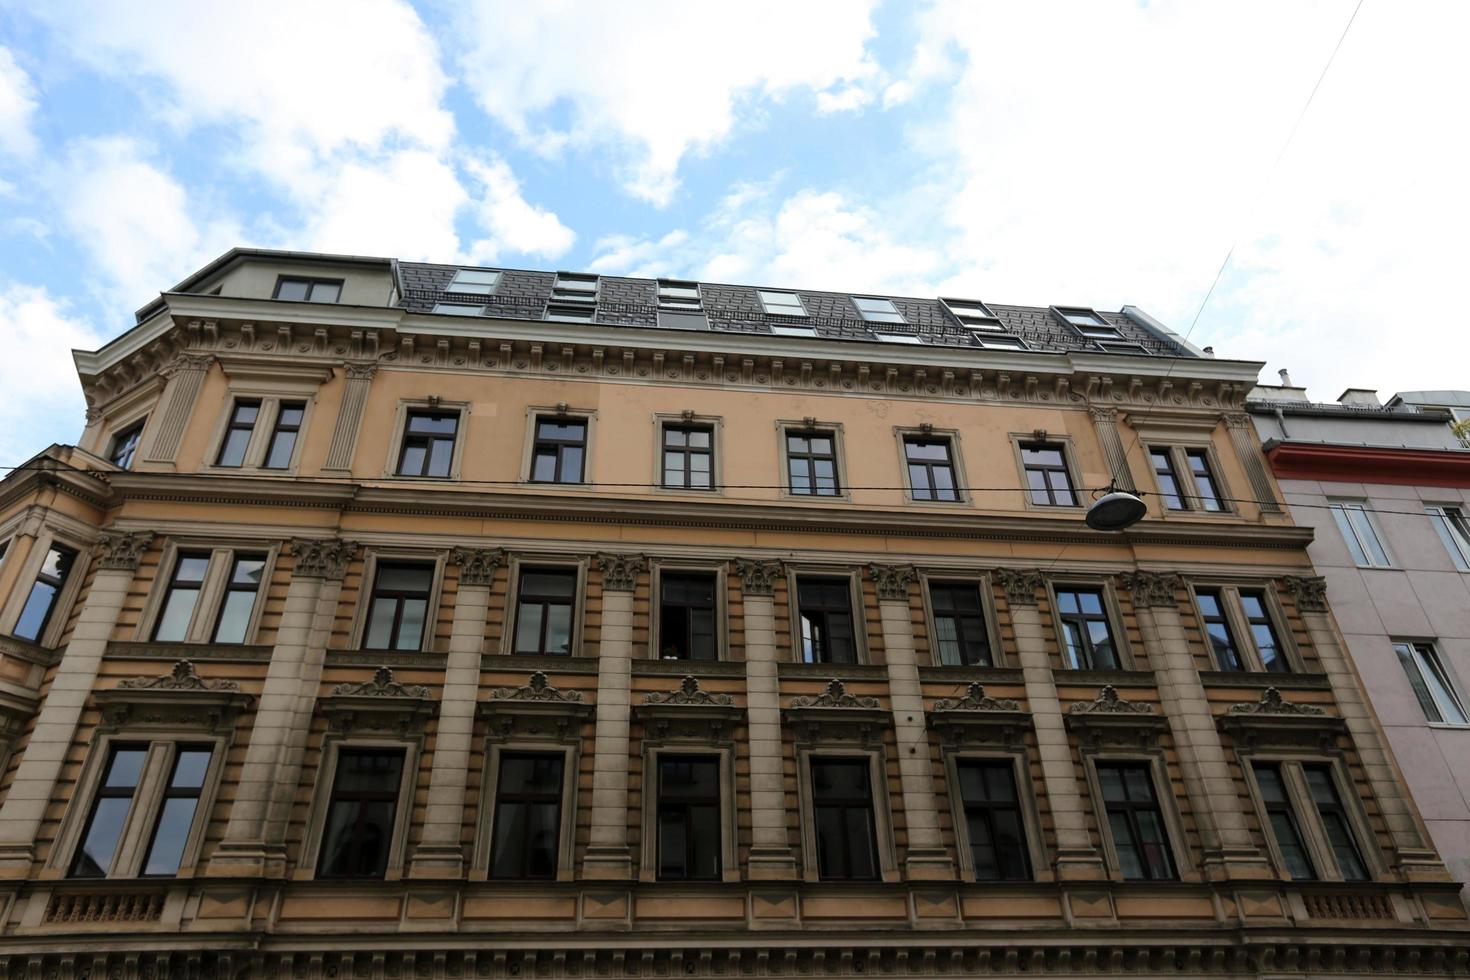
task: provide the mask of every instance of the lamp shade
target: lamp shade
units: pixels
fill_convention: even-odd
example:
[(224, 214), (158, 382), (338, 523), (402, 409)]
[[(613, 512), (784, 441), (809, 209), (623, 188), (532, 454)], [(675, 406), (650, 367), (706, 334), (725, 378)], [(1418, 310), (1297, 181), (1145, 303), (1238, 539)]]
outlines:
[(1086, 524), (1095, 530), (1114, 531), (1126, 529), (1141, 520), (1146, 515), (1146, 506), (1140, 498), (1130, 493), (1115, 491), (1102, 496), (1091, 504), (1086, 514)]

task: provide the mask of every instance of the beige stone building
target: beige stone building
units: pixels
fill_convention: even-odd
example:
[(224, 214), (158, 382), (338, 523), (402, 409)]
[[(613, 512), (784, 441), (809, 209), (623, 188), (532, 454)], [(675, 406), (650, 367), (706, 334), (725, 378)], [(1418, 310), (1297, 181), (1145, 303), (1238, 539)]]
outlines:
[[(76, 357), (90, 412), (77, 446), (52, 446), (0, 482), (0, 716), (5, 766), (0, 788), (0, 960), (6, 976), (559, 977), (969, 976), (993, 973), (1300, 976), (1462, 975), (1468, 966), (1466, 915), (1367, 704), (1305, 549), (1312, 535), (1286, 517), (1243, 403), (1261, 365), (1203, 357), (1137, 309), (1105, 312), (416, 264), (380, 259), (235, 250), (164, 294), (117, 340)], [(1084, 507), (1107, 484), (1148, 492), (1148, 518), (1123, 533), (1089, 531)]]

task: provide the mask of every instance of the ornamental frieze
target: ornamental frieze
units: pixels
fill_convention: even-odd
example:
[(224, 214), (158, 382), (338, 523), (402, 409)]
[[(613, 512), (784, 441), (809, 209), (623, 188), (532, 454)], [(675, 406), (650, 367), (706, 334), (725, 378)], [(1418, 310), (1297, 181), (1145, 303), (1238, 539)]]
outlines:
[(335, 686), (330, 694), (334, 697), (413, 698), (418, 699), (429, 698), (430, 690), (424, 685), (407, 685), (394, 680), (393, 670), (385, 666), (380, 666), (370, 680), (358, 683), (348, 682)]
[(1326, 714), (1321, 708), (1313, 705), (1293, 703), (1284, 699), (1280, 691), (1274, 687), (1268, 687), (1257, 702), (1245, 702), (1233, 704), (1228, 710), (1230, 714), (1277, 715), (1299, 715), (1318, 716)]
[(691, 705), (730, 706), (734, 704), (733, 696), (727, 693), (713, 693), (701, 690), (699, 681), (694, 675), (687, 675), (683, 679), (679, 687), (669, 692), (652, 692), (645, 695), (644, 703), (650, 705), (674, 705), (687, 706)]
[(191, 661), (181, 660), (162, 676), (125, 678), (114, 688), (97, 691), (93, 696), (103, 716), (103, 729), (113, 731), (158, 728), (189, 728), (218, 733), (231, 732), (237, 714), (252, 702), (253, 698), (242, 692), (237, 681), (230, 679), (200, 679)]
[(1023, 746), (1025, 732), (1032, 727), (1031, 714), (1022, 709), (1016, 700), (990, 697), (979, 682), (971, 682), (963, 696), (939, 699), (928, 713), (929, 728), (938, 734), (943, 745), (952, 747), (991, 745), (1015, 749)]
[(1078, 734), (1082, 747), (1092, 751), (1108, 748), (1151, 750), (1157, 746), (1158, 736), (1169, 727), (1167, 720), (1155, 712), (1152, 704), (1124, 699), (1112, 685), (1106, 685), (1093, 701), (1073, 703), (1064, 718), (1067, 728)]
[(425, 723), (436, 707), (426, 686), (404, 684), (394, 680), (392, 669), (382, 665), (368, 681), (343, 683), (334, 687), (330, 696), (321, 700), (320, 705), (332, 729), (339, 732), (384, 733), (401, 736), (422, 732)]
[(177, 661), (169, 673), (158, 677), (136, 677), (124, 679), (117, 685), (119, 689), (132, 690), (209, 691), (238, 692), (240, 687), (237, 681), (225, 678), (208, 680), (199, 677), (193, 663), (187, 660)]
[(1020, 711), (1019, 703), (1012, 699), (999, 699), (986, 695), (983, 685), (978, 682), (971, 682), (964, 697), (940, 699), (935, 702), (933, 710), (937, 712), (976, 712), (999, 711)]
[(579, 703), (583, 701), (583, 695), (578, 691), (563, 691), (551, 685), (545, 672), (537, 671), (531, 675), (528, 684), (515, 688), (499, 688), (494, 690), (490, 696), (492, 701), (522, 701), (558, 703)]

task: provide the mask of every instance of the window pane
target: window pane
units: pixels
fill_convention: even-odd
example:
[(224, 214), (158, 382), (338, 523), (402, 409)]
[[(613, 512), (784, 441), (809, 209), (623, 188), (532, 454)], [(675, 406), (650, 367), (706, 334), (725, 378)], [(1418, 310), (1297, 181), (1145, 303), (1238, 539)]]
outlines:
[(423, 636), (427, 606), (427, 602), (422, 599), (405, 599), (403, 605), (396, 649), (405, 650), (416, 650), (420, 648)]
[(188, 629), (199, 595), (199, 589), (174, 586), (169, 590), (163, 611), (160, 615), (154, 636), (155, 640), (162, 642), (180, 642), (186, 638)]
[(392, 565), (385, 564), (378, 567), (375, 592), (413, 592), (428, 593), (432, 580), (432, 569), (426, 566)]
[(537, 452), (533, 461), (532, 480), (539, 482), (551, 482), (555, 480), (556, 462), (556, 455), (554, 451), (542, 451)]
[(1444, 721), (1457, 724), (1466, 724), (1466, 716), (1438, 657), (1432, 648), (1426, 645), (1414, 644), (1413, 651), (1421, 669), (1425, 683), (1435, 702)]
[(108, 797), (97, 800), (92, 820), (73, 866), (72, 877), (105, 877), (111, 864), (131, 802), (130, 795), (126, 797)]
[(583, 477), (582, 470), (583, 452), (582, 448), (575, 446), (569, 446), (563, 449), (561, 483), (580, 483)]
[(223, 467), (237, 467), (242, 466), (252, 430), (233, 428), (227, 431), (216, 465)]
[(173, 776), (169, 787), (176, 789), (197, 789), (202, 787), (212, 753), (206, 749), (181, 749), (178, 753)]
[(1364, 549), (1368, 552), (1372, 564), (1379, 566), (1386, 566), (1390, 564), (1387, 555), (1380, 542), (1370, 519), (1365, 511), (1361, 509), (1349, 509), (1348, 515), (1356, 531)]
[(365, 637), (365, 646), (372, 649), (387, 649), (391, 642), (393, 620), (396, 610), (396, 602), (385, 599), (375, 599), (372, 604), (369, 614), (369, 621)]
[(571, 609), (568, 605), (558, 604), (547, 606), (546, 653), (566, 654), (570, 653)]
[(146, 756), (146, 750), (142, 748), (129, 748), (116, 750), (102, 785), (107, 788), (118, 789), (135, 787), (139, 781)]
[(309, 283), (303, 280), (281, 279), (278, 284), (276, 298), (284, 300), (302, 301), (307, 298)]
[(538, 604), (530, 604), (522, 603), (518, 612), (516, 635), (516, 653), (539, 653), (542, 617), (542, 606)]
[(296, 433), (292, 431), (283, 431), (275, 433), (272, 439), (264, 465), (268, 468), (284, 469), (288, 467), (296, 445)]
[(198, 803), (196, 796), (170, 798), (165, 800), (160, 815), (154, 838), (142, 871), (143, 875), (173, 875), (177, 873)]
[(339, 299), (341, 287), (339, 283), (317, 282), (312, 285), (309, 299), (313, 302), (334, 303)]

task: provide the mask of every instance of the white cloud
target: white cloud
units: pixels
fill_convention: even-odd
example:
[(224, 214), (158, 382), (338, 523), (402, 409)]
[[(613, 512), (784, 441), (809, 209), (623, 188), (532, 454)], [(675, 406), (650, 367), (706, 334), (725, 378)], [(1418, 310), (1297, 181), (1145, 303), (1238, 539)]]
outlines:
[(932, 248), (895, 239), (884, 216), (837, 193), (802, 190), (782, 199), (777, 192), (778, 181), (738, 186), (701, 224), (697, 237), (679, 229), (654, 240), (612, 235), (597, 242), (592, 270), (645, 276), (679, 274), (717, 281), (823, 289), (925, 294), (934, 292), (933, 275), (942, 257)]
[(707, 149), (730, 134), (739, 117), (753, 115), (760, 100), (778, 101), (805, 92), (826, 96), (822, 111), (850, 108), (869, 97), (860, 86), (877, 84), (880, 73), (864, 47), (874, 32), (870, 20), (872, 0), (811, 0), (801, 3), (755, 0), (715, 17), (707, 5), (676, 0), (639, 0), (616, 4), (579, 4), (564, 0), (535, 3), (483, 0), (465, 13), (461, 33), (467, 40), (461, 60), (465, 77), (483, 109), (529, 145), (551, 154), (566, 147), (612, 149), (620, 178), (633, 195), (660, 206), (668, 203), (677, 189), (679, 164), (686, 154)]
[(37, 108), (35, 88), (26, 72), (16, 61), (10, 50), (0, 46), (0, 152), (24, 158), (34, 152), (37, 144), (31, 129), (32, 118)]
[(342, 162), (334, 169), (317, 199), (310, 204), (304, 238), (309, 249), (340, 253), (381, 255), (413, 259), (431, 258), (441, 260), (457, 254), (459, 249), (454, 227), (455, 215), (468, 199), (453, 169), (433, 154), (423, 150), (404, 150), (372, 163)]
[(469, 160), (465, 166), (481, 185), (481, 197), (477, 203), (478, 221), (490, 236), (472, 244), (468, 252), (473, 262), (495, 263), (504, 252), (512, 252), (554, 259), (566, 253), (575, 242), (575, 234), (561, 222), (555, 214), (531, 204), (523, 197), (520, 184), (505, 161), (497, 156), (484, 160)]
[[(226, 219), (209, 219), (200, 201), (193, 200), (175, 179), (145, 158), (139, 145), (127, 138), (109, 138), (72, 143), (65, 165), (53, 180), (54, 192), (67, 227), (113, 289), (107, 299), (131, 310), (242, 239), (238, 227)], [(78, 283), (94, 287), (97, 279), (90, 275), (78, 277)]]
[(0, 322), (5, 324), (7, 357), (0, 359), (0, 388), (7, 396), (0, 400), (0, 464), (15, 466), (52, 442), (74, 442), (84, 426), (83, 413), (85, 405), (70, 356), (71, 348), (95, 349), (105, 340), (90, 324), (72, 315), (66, 307), (40, 288), (12, 283), (0, 285)]

